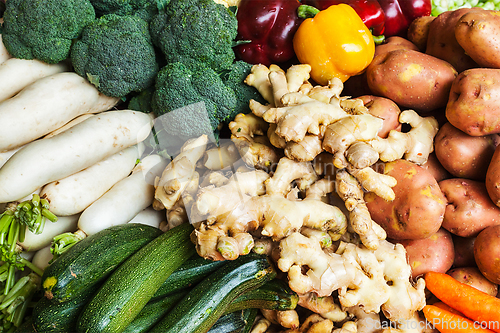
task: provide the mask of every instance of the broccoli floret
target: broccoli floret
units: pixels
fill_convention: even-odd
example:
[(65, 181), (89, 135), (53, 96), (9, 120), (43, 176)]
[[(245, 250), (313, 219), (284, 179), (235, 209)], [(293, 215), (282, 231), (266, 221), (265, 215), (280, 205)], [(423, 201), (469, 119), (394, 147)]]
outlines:
[(233, 41), (236, 37), (238, 24), (234, 13), (223, 5), (217, 4), (212, 0), (171, 0), (169, 4), (153, 18), (150, 24), (150, 30), (153, 41), (163, 52), (168, 62), (185, 62), (191, 59), (205, 63), (218, 73), (222, 69), (229, 68), (236, 57), (232, 49)]
[(154, 113), (160, 121), (166, 132), (173, 137), (178, 137), (184, 141), (203, 134), (215, 133), (218, 127), (232, 112), (236, 104), (236, 97), (233, 90), (225, 86), (218, 74), (210, 68), (202, 64), (191, 63), (189, 67), (179, 61), (168, 64), (160, 70), (157, 76), (155, 88), (152, 99), (152, 108)]
[(154, 86), (151, 86), (130, 98), (127, 108), (130, 110), (134, 110), (139, 111), (146, 113), (151, 113), (152, 111), (151, 101), (153, 94), (154, 90)]
[(228, 70), (221, 73), (221, 77), (225, 85), (230, 88), (235, 92), (237, 99), (237, 103), (235, 108), (226, 121), (227, 122), (232, 121), (237, 114), (242, 113), (250, 113), (249, 105), (249, 101), (253, 99), (265, 105), (266, 102), (257, 89), (244, 83), (244, 81), (250, 72), (253, 65), (241, 60), (237, 60)]
[(71, 52), (71, 58), (75, 71), (96, 86), (99, 91), (106, 95), (116, 97), (122, 97), (133, 91), (141, 91), (154, 84), (154, 80), (159, 68), (155, 56), (155, 50), (149, 34), (147, 22), (135, 16), (121, 16), (113, 14), (109, 14), (96, 19), (83, 30), (81, 38), (74, 43)]
[(69, 56), (72, 40), (80, 36), (83, 28), (95, 19), (95, 11), (89, 0), (7, 0), (4, 15), (2, 37), (5, 47), (13, 57), (24, 59), (37, 59), (49, 63), (56, 63), (65, 59)]
[(113, 13), (119, 15), (129, 15), (133, 13), (138, 9), (145, 7), (151, 0), (90, 0), (95, 9), (98, 16), (100, 16)]

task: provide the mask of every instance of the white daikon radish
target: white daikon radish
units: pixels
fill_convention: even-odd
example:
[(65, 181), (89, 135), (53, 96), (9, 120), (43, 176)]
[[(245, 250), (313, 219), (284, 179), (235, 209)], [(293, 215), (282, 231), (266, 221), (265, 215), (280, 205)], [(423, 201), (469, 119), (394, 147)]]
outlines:
[(43, 137), (44, 139), (49, 138), (61, 133), (66, 130), (95, 115), (96, 114), (90, 113), (86, 114), (84, 114), (77, 117), (72, 120), (61, 127), (51, 132)]
[(48, 200), (50, 204), (50, 208), (51, 212), (58, 216), (66, 216), (76, 214), (81, 212), (106, 192), (116, 183), (129, 175), (136, 164), (139, 154), (137, 146), (132, 146), (121, 151), (81, 171), (59, 180), (50, 183), (44, 186), (41, 191), (40, 196)]
[(2, 39), (2, 35), (0, 33), (0, 63), (2, 63), (10, 58), (11, 58), (11, 56), (6, 49), (3, 43)]
[(0, 202), (8, 202), (17, 200), (27, 195), (42, 186), (80, 171), (122, 150), (146, 139), (152, 128), (152, 115), (130, 110), (119, 110), (100, 113), (51, 138), (37, 140), (28, 144), (14, 154), (0, 170)]
[(165, 210), (157, 211), (150, 206), (138, 213), (133, 219), (128, 222), (131, 223), (137, 223), (149, 225), (154, 227), (159, 228), (161, 222), (166, 221)]
[(51, 252), (51, 248), (50, 245), (49, 245), (37, 251), (34, 255), (31, 262), (34, 265), (43, 271), (48, 266), (50, 261), (52, 260), (53, 256)]
[(78, 228), (88, 236), (112, 226), (126, 223), (132, 219), (140, 212), (152, 204), (154, 197), (154, 178), (167, 166), (167, 161), (158, 155), (151, 155), (144, 158), (135, 168), (131, 175), (117, 183), (100, 198), (83, 211), (78, 222)]
[(13, 156), (13, 154), (23, 147), (22, 145), (21, 147), (15, 148), (11, 150), (3, 152), (0, 152), (0, 168), (6, 163), (9, 158)]
[(23, 242), (17, 243), (26, 251), (37, 251), (46, 246), (50, 245), (54, 237), (54, 236), (67, 232), (74, 232), (77, 228), (78, 220), (81, 215), (77, 214), (76, 215), (59, 217), (56, 222), (46, 221), (43, 230), (40, 234), (35, 234), (28, 230), (26, 230), (25, 238)]
[(65, 72), (56, 74), (40, 79), (29, 85), (16, 95), (0, 103), (0, 151), (6, 151), (21, 146), (45, 135), (59, 128), (81, 114), (102, 112), (108, 110), (117, 103), (118, 99), (103, 95), (89, 82), (74, 72)]
[(68, 62), (63, 62), (55, 64), (50, 64), (37, 60), (31, 60), (14, 58), (10, 58), (0, 63), (0, 102), (12, 97), (24, 88), (38, 80), (51, 75), (63, 72), (66, 72), (70, 70), (70, 66)]

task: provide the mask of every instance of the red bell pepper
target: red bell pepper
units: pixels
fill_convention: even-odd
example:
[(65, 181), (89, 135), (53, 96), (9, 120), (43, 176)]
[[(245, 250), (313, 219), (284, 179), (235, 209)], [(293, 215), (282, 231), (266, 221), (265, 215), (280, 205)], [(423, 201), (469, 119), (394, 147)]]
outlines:
[[(238, 20), (238, 34), (236, 40), (242, 43), (234, 47), (235, 54), (240, 59), (253, 64), (261, 63), (267, 65), (284, 63), (294, 58), (295, 54), (293, 48), (293, 37), (303, 19), (298, 17), (297, 12), (297, 8), (302, 4), (297, 0), (241, 0), (238, 6), (236, 15)], [(250, 41), (246, 43), (243, 41)]]
[(320, 10), (324, 10), (333, 5), (337, 5), (342, 3), (350, 5), (360, 17), (369, 30), (371, 30), (373, 35), (378, 36), (384, 34), (385, 14), (377, 0), (304, 0), (303, 3), (314, 7)]
[(399, 36), (406, 37), (407, 31), (410, 24), (416, 18), (423, 16), (430, 16), (432, 7), (431, 0), (377, 0), (385, 13), (385, 31), (384, 35), (387, 37), (392, 36)]

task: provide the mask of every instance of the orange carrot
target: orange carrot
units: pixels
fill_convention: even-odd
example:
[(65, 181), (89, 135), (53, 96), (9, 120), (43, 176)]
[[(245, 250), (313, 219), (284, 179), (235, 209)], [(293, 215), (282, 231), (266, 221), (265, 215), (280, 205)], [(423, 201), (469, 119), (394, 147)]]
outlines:
[(452, 313), (460, 316), (464, 316), (465, 317), (462, 313), (455, 309), (443, 302), (437, 302), (431, 305), (433, 305), (434, 306)]
[(445, 303), (460, 312), (465, 316), (479, 323), (493, 331), (500, 333), (500, 299), (485, 293), (475, 288), (460, 282), (447, 274), (435, 272), (429, 272), (424, 275), (427, 289), (431, 292), (438, 298)]
[(475, 323), (472, 321), (464, 317), (432, 305), (426, 305), (423, 309), (424, 316), (439, 332), (444, 333), (492, 333), (494, 332), (487, 329), (481, 327), (479, 323)]

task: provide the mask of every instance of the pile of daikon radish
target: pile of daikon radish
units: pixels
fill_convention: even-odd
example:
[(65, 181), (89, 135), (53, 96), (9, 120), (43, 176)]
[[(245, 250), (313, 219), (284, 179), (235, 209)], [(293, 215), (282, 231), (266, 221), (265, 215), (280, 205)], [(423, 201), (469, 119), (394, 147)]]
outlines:
[(65, 62), (51, 65), (35, 60), (12, 59), (4, 48), (0, 36), (0, 214), (4, 211), (6, 204), (30, 199), (35, 192), (50, 202), (50, 209), (58, 218), (57, 222), (47, 222), (41, 235), (27, 231), (24, 241), (19, 244), (23, 249), (22, 256), (43, 270), (52, 257), (50, 247), (54, 236), (66, 233), (74, 233), (76, 241), (110, 226), (131, 221), (158, 226), (165, 218), (164, 212), (155, 211), (151, 207), (154, 197), (154, 177), (165, 168), (167, 162), (158, 155), (153, 154), (143, 157), (143, 141), (150, 135), (154, 116), (130, 110), (119, 110), (115, 107), (120, 99), (105, 96), (85, 79), (71, 71), (70, 65)]

